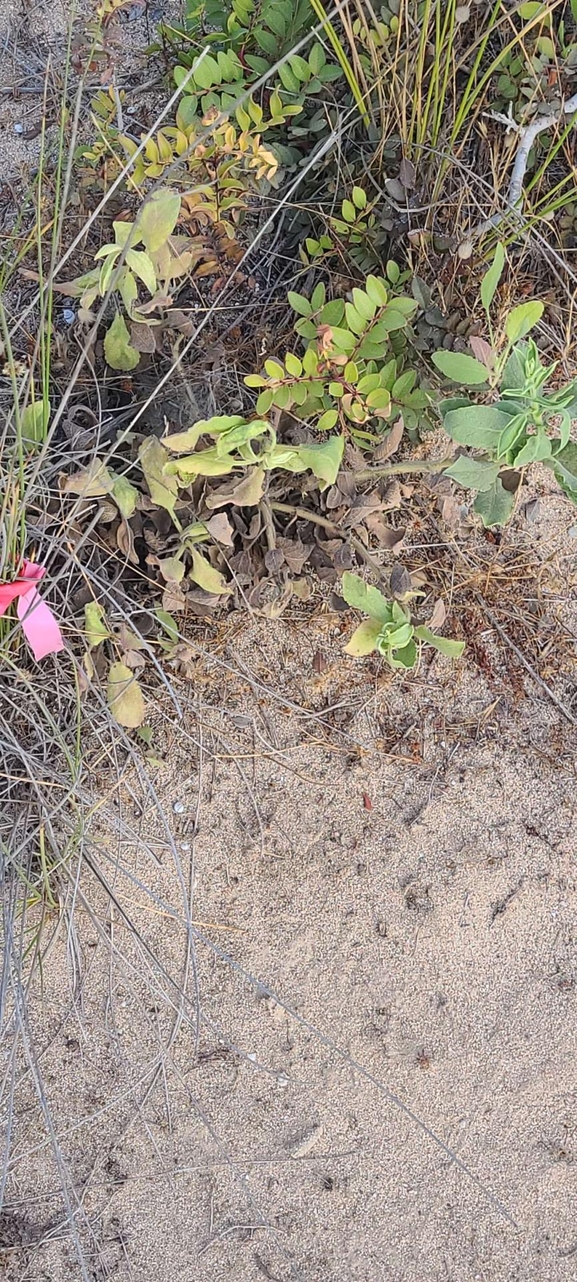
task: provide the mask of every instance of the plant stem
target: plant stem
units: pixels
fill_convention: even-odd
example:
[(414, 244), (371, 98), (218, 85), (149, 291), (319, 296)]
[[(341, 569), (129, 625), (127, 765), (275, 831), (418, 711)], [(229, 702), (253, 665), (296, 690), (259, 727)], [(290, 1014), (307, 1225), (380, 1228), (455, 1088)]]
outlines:
[(377, 466), (352, 472), (355, 481), (365, 481), (390, 476), (415, 473), (434, 473), (441, 472), (455, 461), (453, 456), (439, 460), (406, 461), (390, 464), (381, 467)]

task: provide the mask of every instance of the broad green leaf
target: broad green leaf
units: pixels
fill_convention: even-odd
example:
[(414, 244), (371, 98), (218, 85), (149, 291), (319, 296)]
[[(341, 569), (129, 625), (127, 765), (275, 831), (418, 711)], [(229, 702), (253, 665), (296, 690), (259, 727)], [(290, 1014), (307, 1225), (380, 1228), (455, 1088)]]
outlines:
[(459, 658), (465, 649), (465, 642), (454, 640), (434, 634), (427, 626), (417, 626), (414, 631), (415, 637), (421, 641), (432, 646), (444, 655), (450, 658)]
[(302, 374), (302, 363), (296, 355), (288, 351), (285, 356), (285, 364), (287, 372), (293, 377), (299, 378)]
[(367, 198), (365, 190), (358, 186), (352, 188), (352, 200), (355, 207), (361, 211), (365, 209), (367, 204)]
[(50, 406), (41, 399), (26, 406), (21, 415), (20, 430), (22, 440), (27, 446), (39, 444), (44, 440), (48, 426), (50, 411)]
[(515, 500), (514, 495), (504, 488), (501, 481), (497, 479), (491, 489), (478, 494), (473, 506), (476, 513), (481, 517), (483, 524), (486, 528), (505, 525), (513, 510)]
[(130, 668), (122, 662), (118, 662), (111, 665), (108, 676), (107, 691), (107, 700), (108, 706), (117, 723), (126, 728), (136, 728), (140, 726), (146, 714), (144, 697), (139, 684)]
[(168, 511), (174, 520), (175, 505), (178, 495), (178, 482), (176, 477), (165, 475), (163, 470), (167, 462), (167, 455), (166, 451), (157, 438), (153, 436), (146, 439), (141, 445), (139, 451), (139, 459), (152, 500), (159, 506)]
[(144, 284), (151, 295), (154, 295), (157, 283), (155, 269), (147, 253), (133, 249), (129, 249), (126, 253), (126, 264), (132, 271)]
[(485, 384), (487, 380), (488, 372), (485, 366), (473, 357), (466, 354), (441, 350), (432, 354), (433, 362), (443, 375), (455, 382), (467, 386), (475, 386)]
[(521, 391), (525, 383), (525, 359), (527, 344), (520, 343), (513, 348), (505, 364), (500, 380), (500, 386), (501, 390)]
[(190, 553), (192, 560), (192, 567), (188, 576), (204, 590), (215, 595), (230, 594), (231, 590), (222, 574), (212, 566), (210, 562), (195, 548), (191, 548)]
[(552, 467), (556, 478), (563, 491), (577, 504), (577, 443), (571, 442), (561, 449), (547, 465)]
[(381, 628), (380, 622), (371, 618), (367, 618), (359, 625), (344, 648), (344, 652), (357, 657), (365, 656), (373, 652), (376, 648), (376, 644)]
[(85, 625), (84, 629), (90, 651), (95, 648), (107, 639), (111, 638), (113, 634), (109, 630), (105, 622), (105, 612), (104, 607), (97, 602), (90, 602), (84, 606)]
[(140, 353), (131, 345), (129, 331), (122, 315), (117, 313), (104, 338), (104, 353), (106, 361), (111, 368), (122, 371), (129, 371), (135, 368), (140, 359)]
[(481, 300), (486, 312), (489, 313), (490, 308), (503, 271), (505, 260), (505, 253), (503, 245), (500, 242), (496, 245), (492, 264), (486, 273), (482, 281), (480, 290)]
[(344, 599), (351, 607), (367, 614), (372, 621), (379, 623), (379, 630), (385, 624), (390, 624), (392, 617), (392, 609), (391, 604), (375, 586), (366, 584), (361, 577), (348, 571), (344, 571), (342, 578), (341, 592)]
[(516, 467), (521, 467), (536, 462), (545, 460), (551, 457), (553, 443), (550, 438), (543, 434), (536, 434), (528, 438), (518, 454), (515, 454), (514, 462)]
[(533, 300), (515, 307), (508, 315), (505, 328), (506, 335), (510, 342), (514, 343), (526, 336), (541, 318), (544, 310), (544, 303), (538, 300)]
[(306, 445), (301, 445), (295, 450), (305, 467), (311, 470), (317, 479), (323, 482), (327, 485), (335, 483), (342, 462), (345, 442), (344, 437), (336, 435), (321, 443)]
[(138, 288), (133, 273), (127, 269), (123, 269), (118, 279), (117, 286), (125, 308), (130, 318), (132, 315), (132, 307), (138, 296)]
[(366, 292), (355, 286), (352, 291), (352, 301), (357, 314), (361, 316), (366, 321), (370, 321), (374, 318), (376, 311), (376, 305), (374, 300), (370, 299)]
[(308, 317), (313, 310), (309, 301), (302, 295), (294, 291), (288, 291), (287, 298), (290, 306), (296, 313), (304, 317)]
[(333, 428), (336, 424), (338, 420), (338, 410), (334, 409), (327, 409), (321, 416), (317, 422), (316, 425), (317, 430), (323, 431), (327, 431)]
[(215, 85), (221, 84), (223, 78), (221, 70), (217, 61), (213, 58), (206, 55), (195, 69), (193, 75), (195, 85), (204, 90), (208, 90)]
[(460, 456), (452, 465), (445, 470), (444, 474), (449, 476), (464, 488), (482, 491), (490, 489), (496, 481), (499, 471), (499, 464), (472, 458), (465, 456)]
[(161, 189), (153, 193), (144, 205), (137, 220), (138, 236), (143, 242), (148, 253), (154, 253), (163, 245), (174, 230), (180, 213), (181, 199), (179, 193), (166, 189)]
[(388, 291), (385, 283), (382, 279), (378, 278), (373, 275), (368, 275), (365, 281), (365, 290), (371, 300), (373, 300), (377, 307), (381, 307), (386, 306), (388, 299)]
[(134, 513), (139, 496), (139, 491), (128, 480), (124, 475), (113, 475), (112, 487), (111, 492), (114, 499), (117, 504), (122, 516), (128, 520)]
[(132, 245), (137, 242), (140, 238), (134, 223), (121, 220), (115, 221), (112, 224), (115, 237), (116, 245), (123, 249), (128, 245)]
[(503, 430), (510, 424), (511, 415), (493, 406), (472, 404), (467, 406), (451, 410), (444, 416), (443, 425), (450, 438), (458, 443), (491, 451), (496, 450)]
[(407, 669), (412, 669), (415, 665), (417, 654), (417, 650), (415, 642), (412, 638), (407, 645), (401, 649), (396, 649), (387, 654), (387, 659), (391, 667), (396, 668), (403, 667)]
[(324, 48), (321, 44), (317, 43), (311, 47), (308, 60), (310, 68), (315, 76), (320, 72), (325, 65), (326, 61), (326, 54)]

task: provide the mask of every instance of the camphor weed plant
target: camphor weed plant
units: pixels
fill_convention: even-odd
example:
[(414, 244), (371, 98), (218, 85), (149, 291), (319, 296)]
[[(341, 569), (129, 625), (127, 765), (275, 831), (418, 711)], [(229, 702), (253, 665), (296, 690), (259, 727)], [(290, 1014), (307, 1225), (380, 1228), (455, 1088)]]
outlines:
[(491, 308), (505, 263), (505, 250), (498, 243), (491, 265), (481, 284), (481, 300), (486, 313), (491, 343), (477, 340), (479, 359), (470, 355), (446, 351), (437, 352), (432, 358), (438, 370), (452, 382), (481, 390), (484, 396), (493, 393), (493, 400), (480, 402), (468, 396), (452, 397), (443, 401), (440, 408), (444, 429), (453, 441), (477, 452), (462, 454), (445, 472), (461, 486), (477, 490), (474, 508), (486, 526), (504, 525), (514, 509), (515, 493), (525, 467), (540, 461), (552, 470), (561, 488), (577, 504), (577, 445), (570, 440), (572, 419), (577, 412), (577, 379), (559, 388), (546, 391), (555, 374), (556, 364), (543, 366), (535, 341), (527, 337), (541, 318), (545, 306), (538, 300), (529, 301), (512, 308), (506, 317), (501, 341), (498, 345), (491, 321)]
[(465, 643), (440, 636), (425, 625), (416, 624), (412, 621), (410, 608), (397, 600), (387, 600), (377, 587), (367, 584), (359, 575), (346, 571), (342, 578), (341, 593), (348, 605), (368, 616), (356, 629), (345, 648), (346, 653), (355, 657), (365, 656), (376, 651), (393, 669), (403, 668), (412, 669), (417, 663), (421, 645), (429, 645), (449, 658), (457, 659), (463, 652)]

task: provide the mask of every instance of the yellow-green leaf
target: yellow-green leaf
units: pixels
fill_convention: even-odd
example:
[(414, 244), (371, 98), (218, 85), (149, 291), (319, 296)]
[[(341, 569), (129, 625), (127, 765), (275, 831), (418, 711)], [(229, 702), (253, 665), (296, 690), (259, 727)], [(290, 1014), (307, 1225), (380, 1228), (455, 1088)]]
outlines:
[(141, 688), (132, 671), (127, 665), (120, 661), (111, 665), (108, 676), (107, 693), (107, 703), (111, 712), (118, 724), (126, 728), (137, 728), (144, 720), (146, 713), (144, 697)]
[(112, 636), (112, 635), (105, 622), (105, 611), (102, 605), (97, 602), (90, 602), (84, 606), (85, 622), (85, 632), (90, 651)]
[(153, 193), (144, 206), (137, 220), (138, 238), (142, 240), (148, 253), (153, 253), (161, 247), (174, 230), (180, 213), (181, 199), (177, 192), (166, 189), (162, 189)]
[(195, 548), (191, 548), (190, 553), (193, 564), (189, 577), (207, 592), (218, 595), (229, 594), (231, 590), (228, 586), (222, 574), (212, 566), (208, 560)]
[(178, 482), (176, 477), (166, 475), (163, 470), (167, 460), (167, 454), (157, 437), (149, 437), (141, 445), (139, 451), (139, 457), (145, 479), (149, 489), (152, 500), (160, 506), (168, 511), (174, 519), (174, 512), (175, 504), (178, 494)]
[(140, 353), (131, 345), (129, 331), (122, 315), (117, 313), (104, 338), (104, 353), (106, 361), (111, 368), (123, 371), (130, 371), (139, 363)]
[(129, 481), (124, 475), (115, 475), (112, 484), (112, 495), (123, 517), (128, 520), (134, 513), (139, 496), (139, 491)]
[(515, 307), (508, 315), (505, 328), (507, 337), (512, 344), (525, 337), (541, 318), (544, 310), (544, 303), (538, 300), (532, 300)]
[(356, 657), (366, 656), (375, 650), (378, 637), (382, 626), (378, 621), (368, 618), (359, 625), (345, 647), (345, 652)]

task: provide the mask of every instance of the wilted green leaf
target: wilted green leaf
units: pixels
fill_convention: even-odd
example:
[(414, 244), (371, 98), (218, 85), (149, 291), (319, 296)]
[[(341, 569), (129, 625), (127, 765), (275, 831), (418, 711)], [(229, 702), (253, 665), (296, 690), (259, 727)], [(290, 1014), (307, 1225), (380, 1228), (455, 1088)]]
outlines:
[(182, 560), (176, 556), (159, 559), (158, 567), (163, 578), (167, 581), (171, 581), (177, 583), (181, 582), (185, 573), (185, 567)]
[(506, 335), (510, 342), (514, 343), (526, 336), (541, 318), (544, 310), (544, 303), (538, 300), (532, 300), (515, 307), (508, 315), (505, 328)]
[(444, 474), (449, 476), (464, 488), (482, 491), (490, 489), (496, 480), (499, 472), (499, 464), (472, 458), (462, 455), (451, 466), (446, 469)]
[(167, 452), (156, 437), (148, 437), (141, 445), (139, 451), (139, 459), (152, 500), (170, 513), (174, 520), (176, 500), (178, 496), (178, 482), (176, 477), (164, 475), (163, 469), (167, 461)]
[(483, 524), (486, 528), (505, 525), (513, 510), (515, 500), (514, 495), (505, 489), (501, 481), (497, 479), (491, 489), (478, 494), (473, 506), (476, 513), (481, 517)]
[(97, 602), (90, 602), (84, 606), (85, 622), (85, 633), (90, 651), (106, 640), (113, 635), (108, 628), (105, 622), (105, 612), (104, 607)]
[(304, 466), (312, 471), (316, 478), (328, 485), (335, 483), (342, 462), (344, 450), (344, 436), (333, 436), (322, 443), (298, 446), (296, 450)]
[(343, 598), (351, 607), (363, 612), (374, 622), (378, 622), (380, 626), (390, 622), (392, 617), (392, 606), (378, 589), (372, 585), (367, 585), (361, 577), (345, 570), (342, 577), (342, 585), (341, 589)]
[(139, 491), (128, 480), (124, 475), (115, 475), (112, 482), (111, 493), (123, 517), (128, 520), (134, 513), (139, 496)]
[(256, 506), (260, 501), (263, 495), (265, 473), (264, 469), (252, 466), (241, 479), (232, 484), (229, 489), (225, 488), (208, 494), (206, 498), (206, 507), (213, 510), (231, 503), (236, 506)]
[(488, 372), (485, 366), (473, 357), (466, 354), (441, 350), (433, 353), (432, 358), (433, 362), (444, 376), (457, 383), (467, 386), (476, 386), (486, 383)]
[(423, 642), (432, 646), (444, 655), (450, 658), (458, 658), (463, 653), (465, 646), (465, 642), (454, 640), (440, 636), (434, 633), (426, 626), (417, 626), (414, 631), (415, 637)]
[(204, 590), (216, 595), (230, 594), (231, 590), (222, 574), (212, 566), (210, 562), (195, 548), (191, 548), (190, 553), (192, 560), (192, 568), (188, 576)]
[(489, 313), (490, 307), (500, 280), (505, 262), (505, 253), (503, 245), (500, 242), (496, 245), (492, 264), (485, 275), (481, 283), (481, 300), (486, 312)]
[(235, 427), (239, 426), (245, 422), (243, 416), (233, 415), (216, 416), (208, 420), (200, 420), (181, 433), (175, 433), (163, 439), (163, 447), (175, 453), (185, 453), (194, 449), (202, 435), (219, 435)]
[(345, 653), (358, 657), (367, 655), (376, 649), (376, 644), (381, 628), (380, 622), (371, 618), (367, 618), (359, 625), (344, 648)]
[(114, 369), (124, 371), (129, 371), (135, 368), (140, 359), (140, 353), (131, 345), (129, 332), (125, 320), (121, 314), (117, 313), (104, 338), (104, 355), (109, 366)]
[(137, 728), (142, 722), (146, 714), (144, 697), (141, 688), (132, 671), (128, 666), (121, 662), (112, 663), (109, 671), (107, 689), (107, 704), (117, 723), (126, 728)]
[(148, 253), (154, 253), (162, 246), (173, 232), (180, 214), (181, 200), (180, 196), (177, 192), (167, 189), (161, 189), (153, 193), (144, 205), (137, 219), (138, 238), (142, 240)]

